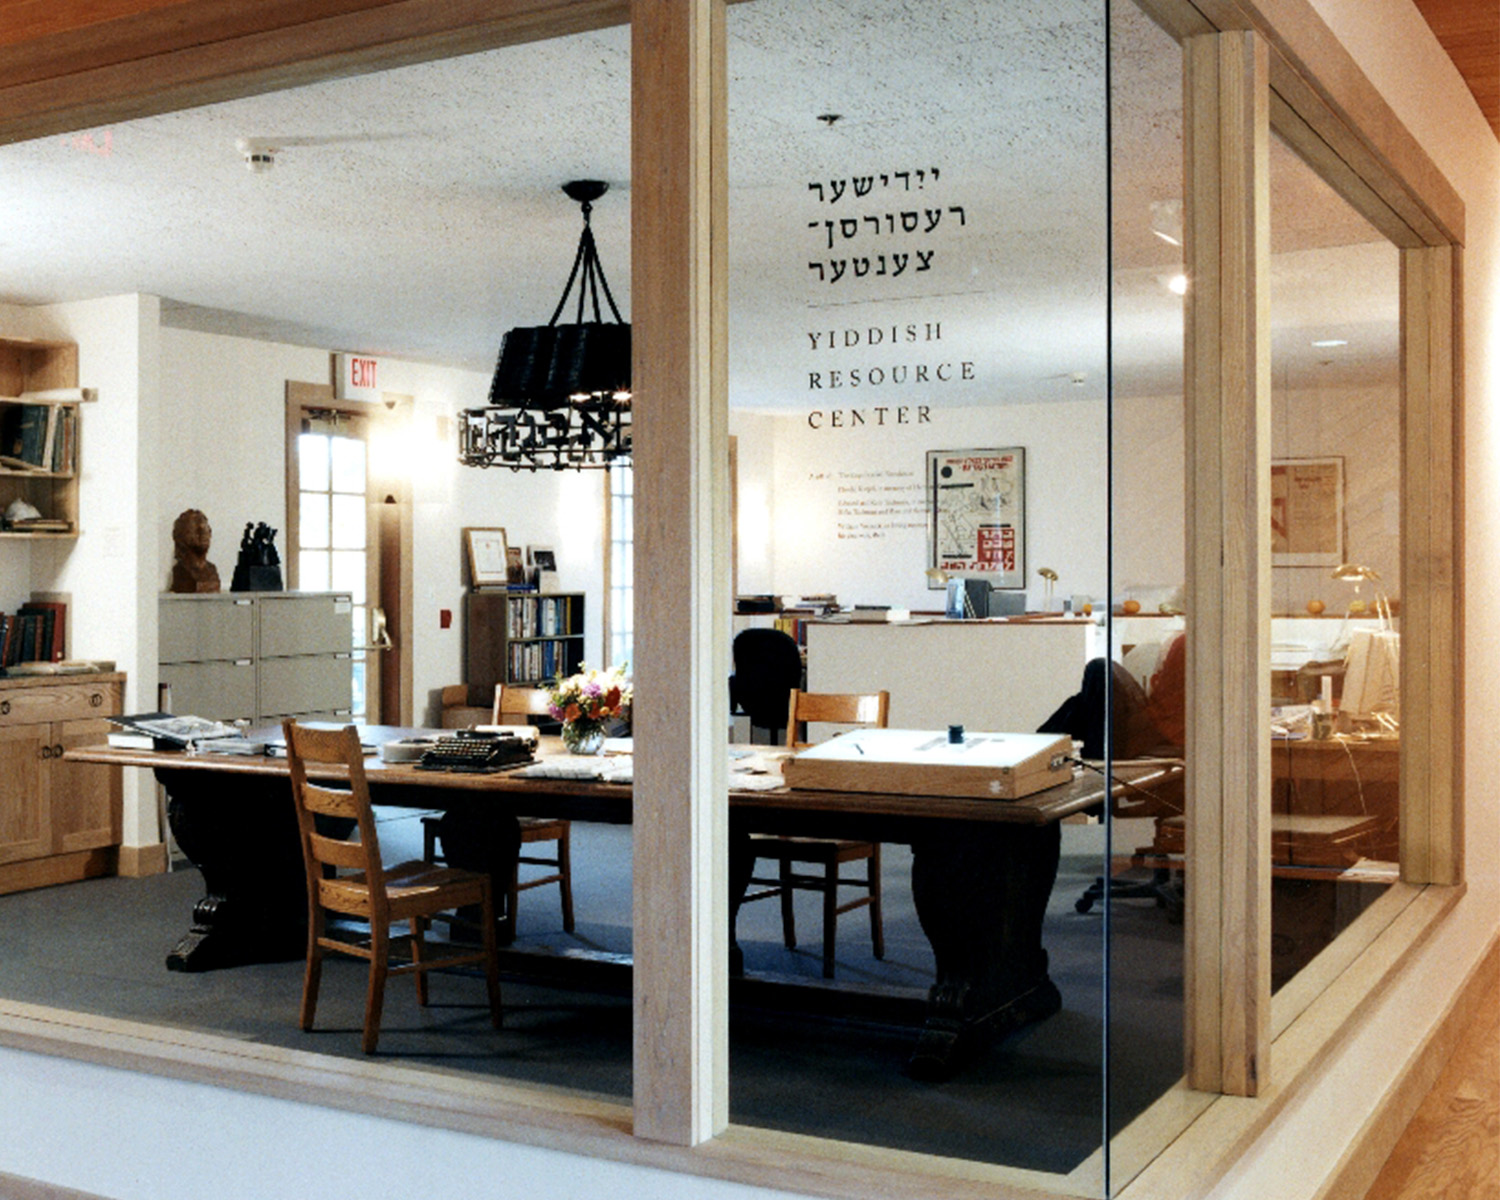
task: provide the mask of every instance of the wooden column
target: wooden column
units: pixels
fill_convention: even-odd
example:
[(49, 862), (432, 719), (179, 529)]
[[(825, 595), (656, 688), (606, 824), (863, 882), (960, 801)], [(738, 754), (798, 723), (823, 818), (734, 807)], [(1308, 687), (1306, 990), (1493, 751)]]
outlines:
[(722, 0), (637, 0), (633, 7), (632, 276), (636, 582), (635, 659), (634, 959), (635, 969), (634, 1127), (637, 1135), (682, 1145), (697, 1144), (725, 1128), (728, 1114), (727, 1065), (728, 902), (726, 757), (729, 596), (725, 299), (724, 32)]
[(1461, 696), (1463, 687), (1460, 581), (1461, 431), (1456, 403), (1459, 363), (1457, 328), (1459, 251), (1450, 245), (1402, 251), (1403, 382), (1402, 459), (1401, 673), (1400, 856), (1402, 879), (1412, 883), (1456, 884), (1463, 880), (1462, 842), (1463, 798)]
[(1186, 424), (1188, 486), (1187, 553), (1187, 765), (1186, 1053), (1191, 1086), (1238, 1095), (1255, 1095), (1265, 1079), (1269, 1010), (1269, 598), (1270, 594), (1269, 507), (1270, 410), (1268, 292), (1268, 51), (1258, 34), (1234, 32), (1187, 38), (1185, 150), (1188, 290)]

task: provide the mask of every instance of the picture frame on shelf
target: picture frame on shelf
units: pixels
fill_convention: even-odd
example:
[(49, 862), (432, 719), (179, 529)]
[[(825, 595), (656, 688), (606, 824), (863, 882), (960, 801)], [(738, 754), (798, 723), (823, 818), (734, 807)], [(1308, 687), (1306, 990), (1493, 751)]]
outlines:
[(465, 527), (463, 531), (469, 565), (471, 587), (505, 586), (509, 580), (508, 547), (505, 528), (495, 527)]
[(526, 550), (526, 579), (536, 586), (539, 592), (555, 592), (559, 589), (555, 553), (552, 547), (540, 545), (527, 545)]
[(508, 546), (506, 551), (507, 573), (507, 583), (513, 587), (525, 586), (528, 582), (526, 569), (523, 560), (523, 552), (520, 546)]

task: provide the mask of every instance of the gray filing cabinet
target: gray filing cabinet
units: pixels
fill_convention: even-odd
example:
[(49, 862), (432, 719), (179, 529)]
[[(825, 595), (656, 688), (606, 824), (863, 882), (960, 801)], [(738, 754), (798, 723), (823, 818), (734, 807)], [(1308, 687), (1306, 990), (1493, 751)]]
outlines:
[(289, 716), (327, 720), (345, 720), (351, 715), (352, 653), (351, 596), (347, 593), (281, 592), (265, 593), (166, 594), (159, 598), (159, 679), (170, 686), (173, 712), (229, 721), (243, 719), (260, 725)]

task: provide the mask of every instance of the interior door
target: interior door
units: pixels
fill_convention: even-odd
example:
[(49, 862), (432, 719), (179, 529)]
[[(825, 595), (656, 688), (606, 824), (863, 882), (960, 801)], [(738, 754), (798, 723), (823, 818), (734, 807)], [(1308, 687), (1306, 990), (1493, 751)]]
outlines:
[(409, 528), (404, 491), (375, 476), (371, 468), (370, 442), (393, 417), (395, 407), (334, 400), (332, 386), (287, 382), (287, 529), (285, 562), (287, 587), (302, 590), (347, 590), (352, 594), (353, 654), (351, 709), (356, 722), (400, 721), (403, 708), (401, 658), (406, 651), (398, 636), (406, 626), (402, 590), (390, 586), (388, 576), (400, 576), (401, 528)]

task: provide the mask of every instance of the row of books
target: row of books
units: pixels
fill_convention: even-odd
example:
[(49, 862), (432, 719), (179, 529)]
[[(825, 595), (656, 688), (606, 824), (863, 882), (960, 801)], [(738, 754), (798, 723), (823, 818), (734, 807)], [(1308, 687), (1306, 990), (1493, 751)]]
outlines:
[(77, 410), (70, 406), (55, 404), (15, 404), (0, 409), (0, 465), (11, 469), (70, 474), (75, 460), (77, 435)]
[(508, 637), (513, 638), (543, 637), (567, 634), (572, 630), (572, 597), (538, 597), (519, 600), (508, 605)]
[(13, 614), (0, 614), (0, 666), (8, 667), (23, 662), (55, 662), (65, 658), (66, 626), (66, 605), (60, 602), (44, 602), (34, 601), (23, 605)]
[(779, 616), (774, 621), (774, 627), (778, 630), (787, 634), (793, 638), (799, 646), (805, 647), (807, 643), (807, 629), (808, 619), (800, 617)]
[(572, 670), (567, 652), (573, 643), (559, 640), (549, 641), (513, 643), (509, 648), (509, 668), (508, 677), (511, 682), (524, 682), (551, 679)]

